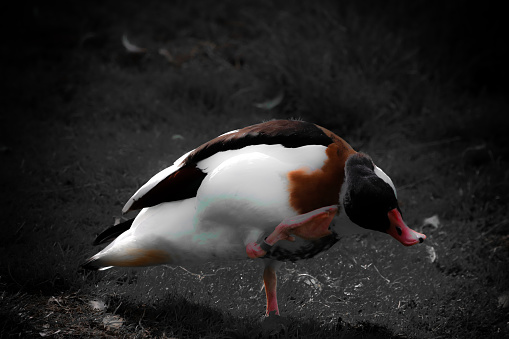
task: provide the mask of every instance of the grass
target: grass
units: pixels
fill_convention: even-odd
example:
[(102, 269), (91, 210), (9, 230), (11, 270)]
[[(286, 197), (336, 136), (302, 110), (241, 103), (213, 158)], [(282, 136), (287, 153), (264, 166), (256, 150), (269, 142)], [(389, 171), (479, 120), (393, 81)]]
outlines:
[[(325, 126), (349, 141), (355, 149), (369, 153), (399, 187), (399, 198), (407, 224), (428, 234), (425, 244), (405, 249), (381, 233), (345, 239), (318, 259), (283, 265), (279, 277), (279, 302), (285, 321), (274, 337), (394, 338), (508, 337), (508, 310), (498, 301), (508, 292), (509, 274), (507, 136), (507, 104), (497, 91), (474, 81), (464, 71), (476, 55), (450, 60), (458, 51), (448, 53), (446, 32), (434, 51), (429, 44), (434, 28), (414, 24), (438, 14), (419, 2), (407, 7), (390, 1), (388, 5), (322, 2), (222, 2), (212, 7), (201, 2), (155, 2), (139, 3), (107, 1), (99, 5), (70, 3), (63, 7), (26, 3), (13, 30), (28, 33), (14, 37), (6, 56), (5, 82), (9, 84), (0, 126), (2, 232), (0, 264), (0, 337), (192, 337), (215, 338), (266, 337), (258, 321), (265, 310), (260, 265), (254, 262), (208, 263), (191, 268), (161, 267), (142, 269), (117, 269), (98, 273), (82, 272), (77, 265), (97, 250), (89, 245), (96, 234), (119, 217), (122, 205), (141, 184), (184, 152), (224, 132), (272, 118), (302, 118)], [(132, 43), (149, 49), (144, 55), (128, 55), (119, 41), (125, 33)], [(284, 101), (269, 111), (253, 106), (276, 97), (282, 91)], [(459, 20), (446, 24), (444, 19), (436, 21), (444, 32), (459, 31)], [(437, 214), (441, 222), (437, 229), (423, 225), (423, 219)], [(106, 316), (118, 316), (123, 322), (119, 328), (105, 322)], [(157, 52), (164, 47), (175, 57), (172, 63)], [(93, 310), (90, 301), (104, 301), (106, 308)]]

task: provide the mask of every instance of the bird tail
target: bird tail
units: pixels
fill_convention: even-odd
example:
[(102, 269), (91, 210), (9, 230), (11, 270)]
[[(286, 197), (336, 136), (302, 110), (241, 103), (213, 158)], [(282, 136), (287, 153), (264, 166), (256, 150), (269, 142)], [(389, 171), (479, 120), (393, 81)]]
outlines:
[(95, 270), (103, 270), (113, 267), (111, 266), (122, 267), (141, 267), (164, 264), (172, 262), (171, 257), (167, 251), (157, 248), (140, 248), (131, 242), (118, 244), (117, 242), (111, 244), (103, 250), (90, 258), (81, 265), (84, 269)]
[(85, 269), (90, 270), (94, 270), (99, 271), (106, 270), (113, 267), (114, 266), (110, 266), (102, 264), (100, 259), (95, 256), (94, 256), (86, 260), (83, 264), (79, 265)]
[[(98, 235), (92, 243), (94, 246), (104, 244), (112, 241), (120, 235), (126, 231), (129, 230), (134, 220), (134, 218), (128, 220), (113, 226), (109, 227)], [(99, 253), (88, 259), (82, 264), (80, 266), (85, 269), (92, 270), (105, 270), (109, 268), (113, 267), (113, 265), (109, 265), (104, 262), (104, 254), (103, 256), (104, 250)]]

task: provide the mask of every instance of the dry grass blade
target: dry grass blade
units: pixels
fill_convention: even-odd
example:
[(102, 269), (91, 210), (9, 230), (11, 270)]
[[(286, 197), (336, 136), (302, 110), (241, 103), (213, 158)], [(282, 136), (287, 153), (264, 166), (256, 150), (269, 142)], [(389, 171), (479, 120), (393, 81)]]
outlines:
[(122, 43), (126, 50), (130, 53), (144, 53), (148, 51), (146, 50), (148, 49), (139, 47), (131, 43), (128, 39), (126, 34), (123, 34), (121, 39)]

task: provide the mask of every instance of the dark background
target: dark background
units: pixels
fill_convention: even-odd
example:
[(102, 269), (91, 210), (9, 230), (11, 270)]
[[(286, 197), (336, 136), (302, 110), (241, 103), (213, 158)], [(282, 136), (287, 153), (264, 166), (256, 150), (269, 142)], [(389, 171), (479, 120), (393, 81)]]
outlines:
[[(494, 337), (507, 334), (507, 308), (504, 304), (508, 281), (507, 194), (509, 187), (507, 85), (508, 73), (507, 20), (501, 4), (463, 1), (317, 1), (310, 2), (242, 1), (209, 2), (205, 1), (93, 1), (43, 2), (25, 1), (1, 5), (3, 41), (0, 45), (2, 72), (0, 142), (2, 226), (0, 276), (3, 303), (1, 336), (62, 332), (55, 335), (87, 335), (160, 336), (164, 333), (218, 337), (253, 334), (252, 314), (261, 314), (263, 295), (251, 303), (249, 293), (240, 292), (245, 280), (261, 279), (260, 274), (237, 263), (216, 281), (182, 279), (183, 289), (197, 291), (195, 295), (213, 295), (208, 299), (179, 292), (147, 313), (144, 330), (134, 326), (108, 330), (85, 306), (89, 298), (100, 296), (130, 324), (137, 324), (148, 302), (137, 294), (146, 294), (158, 273), (109, 272), (104, 276), (81, 272), (77, 265), (96, 250), (89, 245), (95, 235), (120, 215), (120, 209), (134, 191), (150, 177), (186, 151), (223, 132), (271, 118), (301, 118), (327, 127), (346, 139), (355, 149), (369, 152), (397, 184), (408, 223), (420, 225), (423, 218), (438, 214), (444, 227), (430, 232), (429, 243), (440, 258), (426, 266), (426, 279), (419, 283), (419, 270), (406, 262), (385, 270), (410, 281), (403, 299), (373, 307), (370, 301), (395, 298), (396, 285), (375, 295), (359, 292), (336, 308), (329, 297), (338, 293), (328, 276), (322, 275), (343, 252), (332, 252), (321, 261), (302, 265), (330, 289), (325, 308), (309, 301), (309, 285), (300, 285), (292, 265), (281, 273), (282, 305), (291, 305), (295, 294), (308, 297), (304, 311), (287, 306), (286, 313), (292, 318), (292, 335), (330, 337), (345, 334), (424, 337), (466, 335)], [(359, 238), (345, 245), (357, 267), (352, 272), (344, 258), (340, 289), (348, 290), (348, 281), (356, 282), (363, 271), (356, 262), (375, 263), (380, 254), (368, 244), (376, 243), (393, 259), (406, 251), (374, 238)], [(146, 53), (127, 53), (120, 39), (125, 34), (133, 44), (146, 48)], [(167, 318), (175, 304), (184, 315), (175, 325), (169, 320), (158, 324), (162, 313)], [(428, 253), (426, 247), (409, 251), (408, 262), (420, 262)], [(283, 102), (268, 110), (253, 106), (257, 103), (269, 103), (282, 92)], [(193, 312), (220, 325), (196, 326)], [(372, 292), (384, 284), (376, 270), (371, 272)], [(365, 315), (371, 306), (384, 315), (384, 321)], [(69, 315), (78, 326), (55, 325), (50, 319), (70, 323)], [(166, 48), (174, 58), (168, 62), (158, 49)], [(251, 278), (235, 280), (244, 269)], [(214, 276), (222, 266), (207, 266)], [(239, 315), (227, 315), (233, 303)], [(222, 287), (221, 278), (235, 287)], [(239, 292), (234, 301), (227, 298)]]

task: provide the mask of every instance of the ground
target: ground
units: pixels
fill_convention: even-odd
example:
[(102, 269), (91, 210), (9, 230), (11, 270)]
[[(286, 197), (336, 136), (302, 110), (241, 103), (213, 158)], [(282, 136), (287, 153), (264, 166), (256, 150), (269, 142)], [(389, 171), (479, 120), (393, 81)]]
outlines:
[[(420, 0), (406, 5), (397, 2), (313, 1), (282, 2), (260, 1), (225, 2), (146, 1), (68, 2), (60, 5), (28, 1), (11, 11), (6, 9), (9, 37), (1, 47), (4, 68), (0, 136), (2, 228), (0, 266), (0, 337), (97, 337), (236, 338), (247, 337), (422, 338), (509, 337), (509, 221), (507, 207), (509, 187), (506, 86), (505, 45), (496, 8), (471, 7), (455, 0), (443, 7)], [(405, 248), (383, 233), (345, 238), (320, 258), (283, 265), (279, 275), (279, 303), (285, 321), (263, 330), (260, 320), (265, 308), (260, 265), (256, 262), (207, 263), (194, 267), (160, 267), (86, 272), (78, 265), (98, 250), (91, 245), (95, 235), (121, 218), (121, 207), (146, 180), (187, 151), (224, 132), (273, 118), (299, 118), (325, 126), (347, 140), (355, 149), (368, 153), (394, 181), (406, 223), (429, 236), (424, 244)]]

